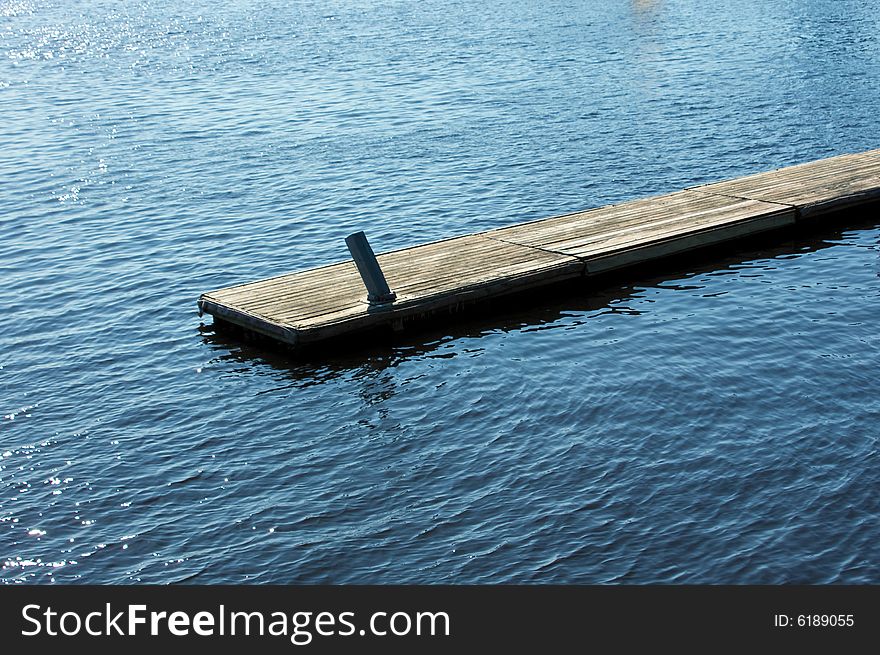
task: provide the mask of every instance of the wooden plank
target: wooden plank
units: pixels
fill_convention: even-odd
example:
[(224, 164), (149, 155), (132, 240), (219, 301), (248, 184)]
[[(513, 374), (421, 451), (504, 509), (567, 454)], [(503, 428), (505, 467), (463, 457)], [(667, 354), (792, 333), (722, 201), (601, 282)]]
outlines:
[(796, 207), (800, 218), (813, 218), (849, 207), (880, 199), (880, 149), (852, 154), (816, 161), (727, 181), (698, 186), (691, 189), (704, 192), (778, 203)]
[(455, 309), (462, 305), (561, 281), (604, 272), (794, 224), (799, 219), (821, 216), (845, 207), (880, 199), (880, 150), (832, 158), (672, 193), (444, 240), (381, 254), (376, 257), (392, 291), (397, 294), (395, 302), (379, 304), (367, 302), (367, 291), (354, 263), (349, 261), (238, 285), (203, 294), (199, 300), (200, 309), (220, 319), (287, 344), (303, 345), (381, 325), (400, 325), (405, 321)]
[(720, 224), (701, 230), (681, 235), (672, 236), (647, 243), (641, 243), (633, 246), (602, 254), (597, 254), (587, 259), (586, 264), (588, 274), (600, 273), (661, 258), (736, 239), (762, 232), (795, 224), (795, 212), (792, 208), (759, 216), (747, 221), (739, 221)]
[(782, 224), (794, 223), (794, 212), (786, 206), (691, 191), (681, 191), (664, 196), (642, 199), (616, 205), (495, 230), (486, 234), (508, 242), (564, 253), (586, 260), (621, 250), (638, 249), (658, 242), (674, 239), (681, 241), (681, 250), (708, 244), (705, 238), (689, 238), (727, 224), (743, 223), (736, 233), (742, 235), (767, 229), (766, 224), (758, 220), (770, 216), (783, 215)]
[(268, 335), (288, 343), (302, 343), (331, 337), (344, 332), (402, 320), (428, 312), (489, 296), (495, 296), (540, 284), (581, 276), (585, 265), (576, 258), (496, 241), (481, 235), (470, 235), (378, 255), (378, 260), (397, 299), (391, 306), (374, 306), (367, 302), (365, 288), (352, 262), (345, 262), (322, 268), (223, 289), (203, 295), (202, 310), (252, 330), (255, 323), (265, 321), (270, 326)]

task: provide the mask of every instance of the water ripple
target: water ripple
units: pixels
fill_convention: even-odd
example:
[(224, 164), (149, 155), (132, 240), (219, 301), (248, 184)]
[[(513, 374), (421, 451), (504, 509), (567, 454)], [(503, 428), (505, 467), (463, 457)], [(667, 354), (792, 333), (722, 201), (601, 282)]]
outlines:
[(0, 271), (0, 579), (4, 582), (539, 583), (877, 583), (880, 578), (877, 298), (880, 293), (880, 227), (873, 215), (852, 216), (842, 228), (751, 243), (728, 255), (685, 260), (634, 280), (578, 288), (358, 350), (297, 359), (229, 339), (197, 321), (194, 300), (203, 290), (343, 259), (345, 234), (361, 228), (383, 250), (876, 146), (880, 47), (877, 13), (868, 1), (713, 4), (672, 1), (545, 6), (523, 2), (334, 3), (1, 0), (0, 5), (0, 202)]

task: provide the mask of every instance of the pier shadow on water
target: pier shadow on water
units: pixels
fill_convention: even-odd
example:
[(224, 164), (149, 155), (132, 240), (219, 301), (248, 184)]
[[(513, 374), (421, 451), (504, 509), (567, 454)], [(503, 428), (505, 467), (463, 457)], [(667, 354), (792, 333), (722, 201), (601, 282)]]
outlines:
[[(436, 315), (398, 334), (388, 330), (375, 330), (301, 351), (282, 350), (269, 340), (247, 338), (240, 332), (209, 323), (199, 325), (200, 338), (216, 352), (215, 361), (233, 362), (248, 368), (258, 364), (266, 365), (299, 388), (335, 380), (343, 375), (372, 376), (412, 359), (450, 358), (475, 349), (450, 350), (448, 344), (463, 339), (478, 339), (501, 332), (530, 332), (558, 327), (563, 320), (568, 328), (589, 322), (594, 317), (611, 313), (637, 315), (645, 310), (627, 307), (627, 301), (641, 297), (645, 289), (658, 288), (693, 292), (697, 287), (688, 280), (707, 274), (732, 274), (749, 269), (743, 266), (756, 261), (786, 260), (837, 246), (846, 232), (876, 228), (880, 223), (877, 205), (842, 212), (833, 217), (833, 225), (802, 224), (687, 253), (588, 279), (580, 279), (484, 302), (450, 315)], [(878, 258), (877, 274), (880, 278), (880, 262)]]

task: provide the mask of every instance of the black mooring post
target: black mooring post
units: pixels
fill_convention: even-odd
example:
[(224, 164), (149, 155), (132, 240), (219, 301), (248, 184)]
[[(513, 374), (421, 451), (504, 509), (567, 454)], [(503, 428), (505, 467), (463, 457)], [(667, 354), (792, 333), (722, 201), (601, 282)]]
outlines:
[(344, 240), (351, 254), (368, 292), (368, 302), (375, 304), (393, 302), (396, 298), (396, 294), (391, 291), (374, 253), (368, 242), (364, 232), (360, 231), (349, 236)]

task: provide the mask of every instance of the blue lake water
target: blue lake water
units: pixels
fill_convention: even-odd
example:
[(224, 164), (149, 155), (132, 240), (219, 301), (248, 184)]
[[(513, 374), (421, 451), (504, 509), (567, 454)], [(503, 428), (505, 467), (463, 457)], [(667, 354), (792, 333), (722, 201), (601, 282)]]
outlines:
[(344, 235), (364, 228), (378, 251), (880, 146), (880, 9), (870, 0), (503, 2), (92, 0), (0, 0), (0, 580), (13, 582), (539, 583), (880, 583), (880, 342), (880, 222), (874, 209), (818, 233), (798, 234), (562, 295), (318, 361), (295, 360), (219, 336), (195, 308), (200, 292), (346, 258)]

